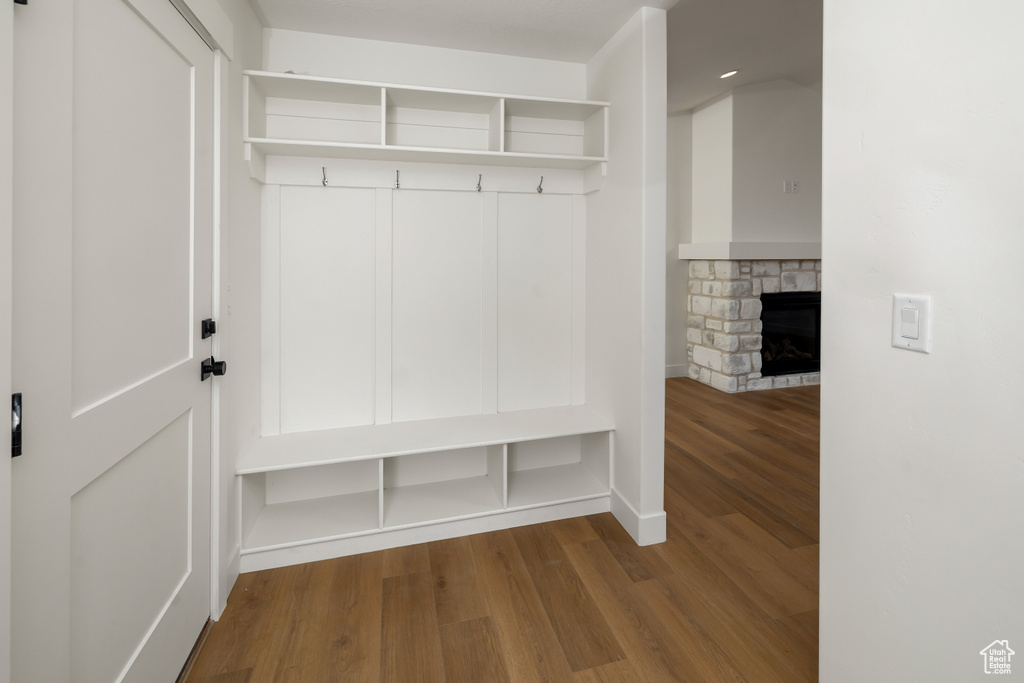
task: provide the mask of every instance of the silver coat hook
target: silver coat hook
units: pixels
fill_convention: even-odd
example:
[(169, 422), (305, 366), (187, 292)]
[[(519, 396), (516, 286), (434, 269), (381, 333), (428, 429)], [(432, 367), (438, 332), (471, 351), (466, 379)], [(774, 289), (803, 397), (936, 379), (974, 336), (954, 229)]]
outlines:
[(476, 189), (479, 193), (482, 189), (481, 185), (482, 181), (482, 174), (480, 174), (478, 178), (478, 182), (476, 186)]
[(322, 185), (326, 187), (328, 185), (328, 181), (326, 177), (326, 171), (325, 167), (322, 167), (322, 171), (323, 175)]
[(396, 177), (395, 186), (394, 184), (395, 189), (400, 189), (399, 175), (399, 171), (397, 169), (396, 172)]
[(540, 180), (540, 184), (538, 185), (537, 190), (538, 194), (543, 192), (543, 186), (542, 188), (543, 182), (543, 176), (541, 176)]

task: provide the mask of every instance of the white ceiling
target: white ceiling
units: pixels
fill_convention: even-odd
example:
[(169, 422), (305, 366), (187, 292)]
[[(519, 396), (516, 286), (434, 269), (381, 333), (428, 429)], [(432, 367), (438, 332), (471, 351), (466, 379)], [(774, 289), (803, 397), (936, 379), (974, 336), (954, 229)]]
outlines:
[(271, 27), (351, 37), (585, 63), (640, 7), (649, 6), (667, 9), (678, 0), (249, 0)]
[[(821, 80), (821, 0), (249, 0), (268, 27), (352, 37), (584, 63), (643, 5), (668, 9), (668, 92), (669, 114), (688, 110), (733, 87), (785, 77), (810, 87)], [(718, 79), (721, 72), (738, 67), (741, 73), (728, 80)]]
[[(786, 78), (808, 87), (820, 88), (822, 69), (822, 0), (681, 0), (668, 14), (668, 108), (670, 114), (689, 110), (732, 88), (782, 78)], [(720, 79), (721, 73), (738, 68), (740, 73), (728, 79)]]

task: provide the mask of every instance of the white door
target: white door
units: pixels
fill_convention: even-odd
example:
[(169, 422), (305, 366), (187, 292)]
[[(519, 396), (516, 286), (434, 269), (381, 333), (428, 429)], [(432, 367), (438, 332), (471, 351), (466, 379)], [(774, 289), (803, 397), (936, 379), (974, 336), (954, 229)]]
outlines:
[(167, 0), (83, 0), (56, 3), (34, 2), (18, 10), (15, 25), (14, 387), (24, 395), (23, 455), (13, 462), (13, 680), (18, 681), (174, 681), (209, 613), (211, 384), (200, 380), (200, 361), (210, 356), (211, 340), (201, 338), (201, 322), (212, 311), (213, 54)]

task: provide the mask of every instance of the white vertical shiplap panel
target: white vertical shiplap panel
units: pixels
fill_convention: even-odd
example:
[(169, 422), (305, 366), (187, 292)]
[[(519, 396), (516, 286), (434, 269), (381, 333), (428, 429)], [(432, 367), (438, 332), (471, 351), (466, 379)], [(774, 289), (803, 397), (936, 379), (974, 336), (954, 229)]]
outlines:
[(571, 405), (583, 405), (585, 401), (586, 335), (586, 196), (576, 194), (573, 198), (572, 229), (572, 324), (571, 373), (572, 378)]
[(489, 192), (482, 194), (483, 205), (482, 232), (482, 366), (482, 413), (489, 414), (498, 412), (498, 209), (498, 193)]
[(482, 408), (481, 389), (481, 300), (482, 296), (481, 267), (482, 193), (399, 190), (393, 194), (393, 360), (392, 415), (395, 422), (480, 413)]
[(373, 294), (375, 283), (375, 191), (366, 189), (285, 187), (281, 191), (281, 432), (291, 432), (368, 424), (374, 421), (374, 336), (376, 313)]
[(281, 358), (280, 331), (280, 185), (265, 185), (262, 190), (261, 269), (261, 341), (262, 349), (261, 434), (266, 437), (281, 434), (280, 403), (280, 362)]
[(375, 254), (376, 264), (375, 302), (376, 310), (375, 339), (375, 424), (389, 424), (392, 420), (392, 190), (379, 188), (376, 192), (376, 220), (375, 224), (376, 244)]
[(500, 194), (498, 205), (498, 408), (502, 412), (570, 404), (572, 384), (572, 286), (573, 200), (571, 196), (535, 194)]

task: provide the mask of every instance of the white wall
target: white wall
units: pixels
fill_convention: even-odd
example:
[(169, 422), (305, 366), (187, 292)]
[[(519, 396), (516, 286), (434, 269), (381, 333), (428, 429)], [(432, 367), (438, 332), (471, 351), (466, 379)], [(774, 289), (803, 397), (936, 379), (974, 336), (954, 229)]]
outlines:
[(666, 12), (645, 7), (620, 29), (587, 65), (588, 97), (611, 102), (609, 170), (600, 191), (587, 196), (587, 402), (597, 410), (613, 416), (616, 422), (612, 509), (621, 523), (642, 545), (665, 540), (663, 501), (665, 322), (666, 103)]
[[(692, 243), (819, 242), (821, 229), (821, 93), (785, 80), (739, 87), (693, 111)], [(801, 185), (798, 193), (783, 192), (783, 181), (796, 181)]]
[(733, 99), (730, 93), (694, 110), (692, 117), (692, 207), (691, 242), (696, 243), (715, 243), (732, 241), (733, 206)]
[[(821, 234), (821, 93), (785, 80), (775, 81), (736, 88), (733, 92), (732, 240), (742, 242), (818, 242)], [(799, 181), (800, 193), (783, 193), (784, 180)]]
[(378, 41), (331, 36), (267, 28), (264, 32), (264, 69), (277, 72), (292, 71), (297, 73), (387, 83), (547, 97), (585, 99), (586, 67), (582, 64)]
[(678, 244), (690, 242), (691, 226), (692, 116), (687, 113), (668, 116), (667, 125), (668, 148), (667, 161), (666, 292), (666, 377), (687, 377), (686, 324), (686, 293), (688, 278), (688, 261), (678, 259)]
[[(1009, 639), (1016, 676), (1024, 671), (1024, 471), (1020, 425), (1024, 399), (1024, 372), (1015, 343), (1024, 336), (1019, 300), (1024, 283), (1020, 260), (1024, 250), (1024, 137), (1019, 133), (1024, 91), (1006, 80), (1024, 69), (1024, 4), (1014, 1), (828, 0), (824, 20), (824, 271), (822, 355), (820, 673), (823, 682), (984, 681), (980, 650), (996, 639)], [(926, 293), (933, 297), (933, 352), (927, 356), (890, 347), (892, 293)]]
[(219, 494), (219, 517), (214, 534), (220, 541), (214, 545), (215, 570), (218, 580), (214, 594), (213, 615), (218, 618), (238, 574), (239, 550), (241, 533), (234, 471), (237, 459), (247, 451), (259, 434), (260, 360), (260, 185), (250, 178), (243, 157), (242, 132), (242, 69), (259, 69), (262, 62), (262, 27), (246, 0), (218, 0), (233, 24), (233, 60), (223, 60), (222, 77), (227, 85), (227, 99), (222, 103), (221, 244), (220, 310), (217, 339), (221, 358), (228, 361), (229, 373), (217, 380), (221, 410), (220, 435), (220, 467), (216, 475)]

